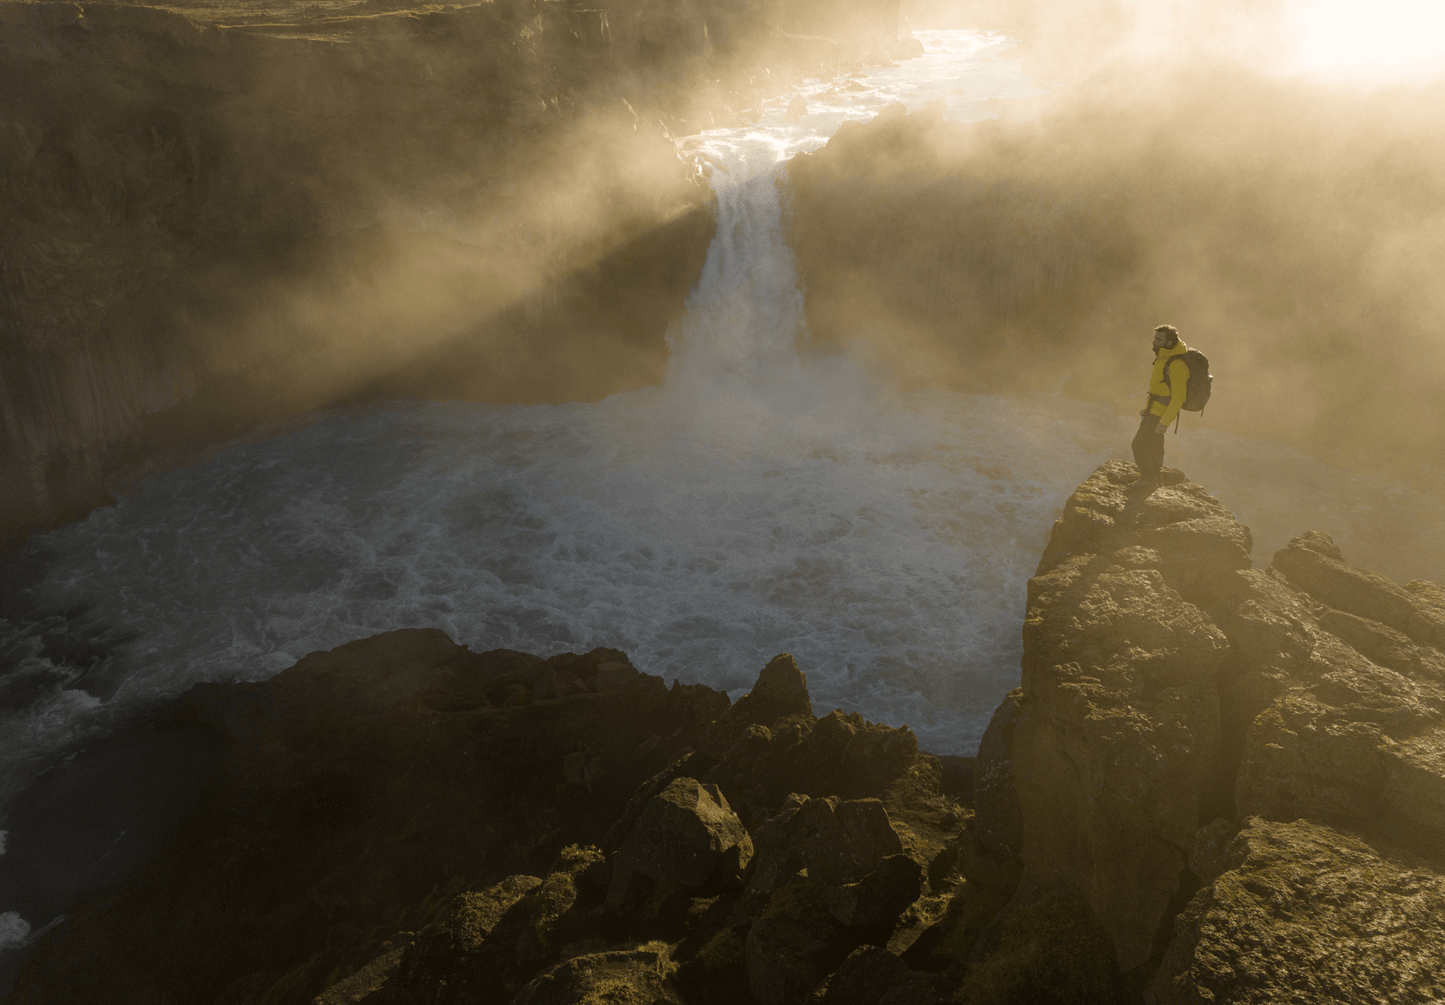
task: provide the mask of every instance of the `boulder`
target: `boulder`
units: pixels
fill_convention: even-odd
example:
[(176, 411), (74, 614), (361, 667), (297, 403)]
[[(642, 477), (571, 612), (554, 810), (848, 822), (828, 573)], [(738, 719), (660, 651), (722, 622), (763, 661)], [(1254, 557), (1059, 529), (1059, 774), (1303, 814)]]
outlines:
[(836, 797), (817, 799), (795, 795), (789, 797), (782, 810), (759, 829), (757, 836), (758, 857), (749, 880), (749, 892), (762, 895), (789, 881), (801, 869), (807, 869), (809, 881), (823, 888), (857, 882), (878, 868), (886, 858), (903, 853), (903, 844), (891, 825), (882, 803), (876, 799), (841, 800)]
[(918, 754), (916, 737), (908, 727), (892, 727), (867, 721), (861, 715), (835, 710), (815, 721), (803, 737), (796, 750), (789, 751), (784, 768), (793, 791), (818, 795), (838, 794), (846, 798), (878, 795), (891, 782), (905, 774)]
[(794, 916), (782, 915), (756, 920), (748, 930), (744, 950), (744, 964), (749, 988), (760, 1005), (787, 1005), (800, 1002), (827, 972), (827, 962), (835, 934), (828, 926)]
[(1225, 1001), (1240, 1005), (1274, 1005), (1281, 1002), (1389, 1002), (1393, 1005), (1420, 1005), (1445, 1000), (1445, 876), (1436, 868), (1306, 819), (1287, 823), (1251, 818), (1227, 850), (1228, 869), (1195, 896), (1174, 924), (1175, 936), (1144, 998), (1151, 1005), (1197, 1005)]
[(527, 900), (525, 926), (515, 942), (515, 952), (518, 965), (530, 970), (554, 958), (558, 950), (572, 942), (594, 934), (591, 909), (601, 903), (609, 887), (610, 869), (604, 856), (596, 847), (572, 845), (561, 850), (554, 866)]
[(850, 939), (847, 930), (833, 918), (827, 908), (821, 885), (804, 876), (795, 876), (769, 894), (747, 931), (743, 947), (744, 972), (749, 990), (760, 1005), (798, 1005), (862, 940)]
[[(1222, 622), (1238, 653), (1239, 671), (1226, 689), (1225, 702), (1239, 746), (1235, 793), (1236, 812), (1278, 820), (1309, 819), (1344, 824), (1396, 840), (1445, 844), (1445, 653), (1416, 639), (1423, 634), (1414, 595), (1377, 576), (1349, 567), (1328, 535), (1312, 532), (1293, 539), (1266, 573), (1245, 573), (1239, 583), (1244, 599)], [(1380, 619), (1416, 626), (1414, 636)]]
[(612, 883), (607, 896), (607, 908), (618, 912), (646, 895), (655, 901), (674, 891), (699, 887), (720, 868), (735, 874), (747, 866), (753, 855), (753, 841), (716, 785), (705, 785), (692, 778), (677, 778), (650, 801), (614, 857)]
[(1445, 651), (1445, 614), (1423, 600), (1420, 594), (1412, 592), (1377, 574), (1348, 565), (1329, 536), (1317, 531), (1292, 540), (1273, 557), (1272, 566), (1284, 574), (1294, 586), (1330, 607), (1387, 625), (1405, 634), (1417, 643)]

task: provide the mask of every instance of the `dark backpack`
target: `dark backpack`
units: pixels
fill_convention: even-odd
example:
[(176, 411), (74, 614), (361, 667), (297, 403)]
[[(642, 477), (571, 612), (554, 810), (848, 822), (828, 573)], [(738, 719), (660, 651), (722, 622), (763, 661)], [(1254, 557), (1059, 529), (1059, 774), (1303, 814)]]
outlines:
[[(1188, 349), (1177, 359), (1182, 359), (1188, 367), (1189, 375), (1186, 387), (1186, 397), (1181, 409), (1202, 413), (1211, 395), (1213, 378), (1209, 371), (1209, 361), (1202, 353), (1194, 349)], [(1166, 385), (1170, 384), (1169, 372), (1173, 359), (1164, 368), (1164, 380)]]

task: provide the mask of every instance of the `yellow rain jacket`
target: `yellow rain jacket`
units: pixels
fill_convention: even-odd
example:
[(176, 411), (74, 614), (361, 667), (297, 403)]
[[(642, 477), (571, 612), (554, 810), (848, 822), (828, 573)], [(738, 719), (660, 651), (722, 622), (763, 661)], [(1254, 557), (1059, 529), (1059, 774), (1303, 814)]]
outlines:
[[(1157, 350), (1149, 388), (1150, 397), (1149, 412), (1159, 417), (1160, 427), (1167, 427), (1176, 417), (1186, 399), (1189, 367), (1181, 358), (1189, 348), (1181, 339), (1171, 348)], [(1167, 383), (1164, 375), (1166, 365), (1169, 369)]]

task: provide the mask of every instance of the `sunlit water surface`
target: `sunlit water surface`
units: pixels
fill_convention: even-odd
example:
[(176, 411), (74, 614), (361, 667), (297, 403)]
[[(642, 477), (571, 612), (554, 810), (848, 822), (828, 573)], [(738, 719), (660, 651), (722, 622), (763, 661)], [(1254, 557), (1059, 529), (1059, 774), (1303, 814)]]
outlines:
[[(801, 293), (781, 228), (776, 166), (793, 153), (819, 147), (846, 118), (867, 119), (890, 101), (948, 100), (950, 119), (985, 118), (983, 100), (1035, 93), (997, 34), (921, 31), (928, 55), (858, 78), (862, 92), (815, 80), (802, 88), (810, 114), (785, 122), (786, 96), (770, 103), (760, 123), (696, 136), (687, 149), (710, 165), (719, 201), (719, 232), (673, 345), (667, 384), (589, 404), (500, 407), (460, 403), (415, 404), (320, 418), (301, 431), (241, 444), (148, 483), (141, 494), (33, 542), (25, 559), (34, 579), (0, 629), (0, 797), (12, 795), (41, 764), (201, 681), (267, 679), (308, 653), (396, 627), (436, 627), (477, 651), (503, 647), (543, 654), (615, 646), (647, 672), (742, 693), (768, 658), (788, 650), (807, 672), (815, 706), (914, 727), (925, 750), (971, 754), (999, 697), (1017, 683), (1025, 587), (1063, 498), (1102, 460), (1126, 454), (1135, 418), (1067, 399), (885, 392), (844, 360), (809, 357)], [(1169, 437), (1169, 456), (1253, 526), (1259, 564), (1291, 534), (1312, 526), (1333, 532), (1353, 561), (1405, 579), (1445, 567), (1445, 524), (1424, 493), (1347, 478), (1312, 458), (1271, 443), (1218, 434), (1191, 417), (1184, 435)]]

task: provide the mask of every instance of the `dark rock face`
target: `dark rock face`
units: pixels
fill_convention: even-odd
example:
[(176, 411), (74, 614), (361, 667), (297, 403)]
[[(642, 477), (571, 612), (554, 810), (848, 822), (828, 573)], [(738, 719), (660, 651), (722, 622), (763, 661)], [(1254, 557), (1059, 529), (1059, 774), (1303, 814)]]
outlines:
[[(265, 684), (198, 685), (187, 697), (185, 715), (223, 734), (229, 744), (198, 810), (144, 869), (112, 893), (84, 904), (36, 948), (13, 993), (16, 1002), (183, 1001), (245, 1003), (324, 1003), (673, 1002), (801, 1001), (860, 944), (886, 943), (895, 927), (916, 924), (926, 886), (924, 868), (960, 830), (964, 814), (940, 792), (937, 759), (917, 752), (913, 734), (839, 716), (815, 720), (801, 673), (789, 656), (770, 662), (740, 717), (724, 695), (701, 686), (669, 688), (612, 649), (543, 659), (510, 651), (474, 654), (437, 632), (403, 630), (311, 655)], [(852, 775), (860, 757), (891, 750), (891, 770)], [(754, 835), (775, 865), (755, 889)], [(774, 839), (785, 831), (806, 852), (800, 860)], [(784, 792), (791, 780), (807, 780), (815, 795)], [(733, 806), (746, 806), (751, 834)]]

